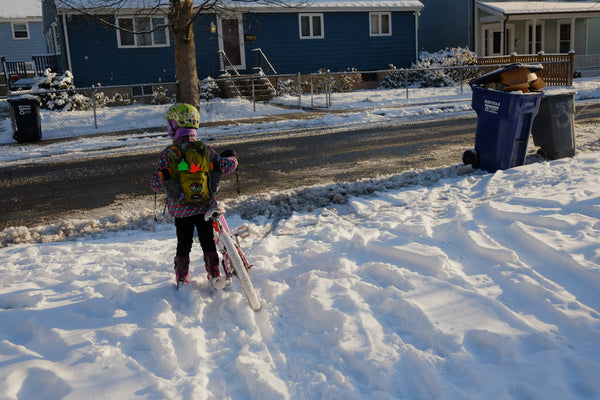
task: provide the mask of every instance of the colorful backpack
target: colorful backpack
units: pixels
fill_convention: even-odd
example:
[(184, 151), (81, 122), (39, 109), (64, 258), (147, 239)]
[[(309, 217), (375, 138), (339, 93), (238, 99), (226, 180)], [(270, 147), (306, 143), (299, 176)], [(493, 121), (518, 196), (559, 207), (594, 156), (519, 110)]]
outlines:
[(169, 169), (161, 171), (161, 179), (167, 198), (181, 204), (200, 205), (208, 203), (213, 197), (210, 182), (213, 167), (210, 161), (210, 152), (207, 146), (203, 143), (198, 141), (183, 144), (176, 142), (168, 147)]

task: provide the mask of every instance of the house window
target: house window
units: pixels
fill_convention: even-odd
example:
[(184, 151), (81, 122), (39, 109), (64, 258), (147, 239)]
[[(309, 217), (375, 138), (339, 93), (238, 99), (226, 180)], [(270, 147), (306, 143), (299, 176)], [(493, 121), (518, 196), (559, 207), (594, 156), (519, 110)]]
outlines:
[(568, 53), (571, 49), (571, 23), (566, 23), (564, 24), (560, 24), (559, 29), (559, 53)]
[(501, 50), (502, 39), (502, 35), (500, 31), (494, 31), (492, 34), (492, 54), (501, 54), (502, 48)]
[(17, 22), (12, 24), (13, 39), (18, 40), (23, 40), (31, 38), (29, 37), (28, 23), (26, 22)]
[(391, 13), (370, 13), (370, 36), (391, 36)]
[(57, 24), (53, 23), (50, 28), (46, 33), (45, 38), (46, 36), (46, 42), (48, 50), (52, 54), (61, 54), (61, 49), (59, 43), (59, 33)]
[(61, 49), (59, 39), (59, 34), (58, 25), (54, 22), (51, 27), (52, 34), (52, 38), (54, 54), (61, 54)]
[(529, 54), (536, 54), (543, 50), (543, 25), (539, 24), (535, 25), (535, 43), (532, 41), (534, 40), (533, 35), (533, 25), (530, 24), (527, 31), (528, 35), (528, 50), (527, 48)]
[[(117, 31), (119, 47), (162, 47), (169, 46), (168, 32), (166, 27), (159, 27), (166, 24), (164, 17), (119, 17), (117, 21), (119, 29)], [(135, 32), (145, 32), (143, 33), (133, 33)]]
[(299, 21), (300, 39), (313, 39), (324, 38), (323, 14), (299, 14)]
[(144, 85), (140, 86), (132, 86), (131, 91), (132, 89), (132, 97), (137, 97), (150, 96), (154, 93), (153, 86), (151, 85)]

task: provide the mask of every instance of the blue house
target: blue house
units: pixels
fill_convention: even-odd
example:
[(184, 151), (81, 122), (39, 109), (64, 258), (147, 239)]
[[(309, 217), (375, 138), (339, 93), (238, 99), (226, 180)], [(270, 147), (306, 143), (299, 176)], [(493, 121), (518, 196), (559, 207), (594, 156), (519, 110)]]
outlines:
[[(3, 0), (0, 12), (0, 56), (5, 58), (6, 61), (15, 61), (24, 62), (28, 73), (33, 76), (32, 55), (39, 55), (47, 53), (46, 43), (42, 27), (42, 17), (41, 0)], [(1, 94), (5, 94), (6, 90), (6, 84), (4, 76), (4, 67), (0, 63), (0, 69), (2, 78), (0, 81), (0, 90)]]
[(419, 49), (434, 52), (445, 48), (458, 47), (467, 47), (474, 50), (474, 23), (475, 0), (420, 0), (424, 4), (424, 8), (419, 19)]
[[(232, 12), (222, 15), (203, 13), (194, 22), (197, 70), (200, 79), (208, 76), (217, 77), (229, 66), (217, 53), (222, 52), (238, 71), (248, 73), (257, 65), (255, 49), (259, 47), (278, 74), (312, 73), (324, 68), (336, 72), (353, 68), (363, 71), (386, 69), (392, 64), (398, 67), (407, 67), (417, 60), (418, 44), (418, 18), (424, 4), (415, 0), (395, 1), (348, 0), (344, 1), (318, 1), (302, 7), (268, 7), (244, 2)], [(175, 81), (173, 36), (168, 28), (160, 28), (148, 34), (131, 34), (101, 23), (97, 19), (57, 5), (54, 0), (42, 0), (44, 29), (55, 52), (60, 54), (61, 67), (72, 72), (79, 88), (99, 83), (103, 85), (136, 84)], [(104, 11), (101, 16), (114, 25), (132, 30), (152, 28), (168, 23), (166, 13), (158, 12), (150, 17), (124, 13), (121, 9), (119, 14)]]

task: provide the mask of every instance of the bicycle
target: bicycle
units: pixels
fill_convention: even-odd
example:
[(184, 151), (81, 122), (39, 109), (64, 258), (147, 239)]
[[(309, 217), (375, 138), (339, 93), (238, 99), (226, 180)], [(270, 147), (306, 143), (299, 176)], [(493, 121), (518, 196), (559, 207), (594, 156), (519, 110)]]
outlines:
[(249, 230), (246, 224), (236, 229), (236, 233), (232, 233), (224, 217), (225, 209), (217, 205), (217, 207), (208, 210), (205, 215), (205, 220), (212, 222), (215, 243), (218, 251), (222, 253), (222, 258), (221, 265), (224, 273), (230, 283), (234, 275), (238, 278), (242, 290), (251, 309), (258, 312), (262, 306), (260, 299), (249, 277), (249, 271), (252, 266), (247, 259), (239, 245), (238, 237), (244, 238), (249, 236)]

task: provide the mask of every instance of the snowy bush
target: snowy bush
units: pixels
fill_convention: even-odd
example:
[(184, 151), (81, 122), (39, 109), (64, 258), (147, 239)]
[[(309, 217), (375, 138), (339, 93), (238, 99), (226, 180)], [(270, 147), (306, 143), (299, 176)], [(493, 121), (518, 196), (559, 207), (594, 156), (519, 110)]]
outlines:
[[(361, 75), (357, 73), (355, 68), (350, 68), (344, 73), (336, 73), (332, 74), (329, 70), (321, 70), (311, 75), (312, 87), (313, 93), (325, 93), (329, 92), (338, 93), (352, 92), (358, 90), (362, 81)], [(302, 85), (304, 92), (311, 92), (310, 82), (304, 82), (303, 80)]]
[(199, 94), (200, 100), (208, 101), (220, 96), (220, 90), (218, 84), (212, 77), (208, 77), (200, 81), (199, 88)]
[[(420, 61), (427, 61), (431, 66), (444, 67), (450, 67), (444, 71), (454, 82), (459, 82), (461, 78), (461, 74), (460, 69), (453, 69), (452, 67), (466, 66), (473, 65), (477, 65), (477, 57), (475, 53), (467, 48), (456, 47), (458, 48), (447, 48), (434, 53), (429, 53), (422, 50), (419, 55)], [(463, 79), (472, 79), (475, 75), (475, 69), (463, 69), (462, 75)]]
[(43, 76), (35, 79), (35, 84), (31, 91), (37, 92), (40, 102), (41, 109), (56, 110), (86, 110), (92, 108), (92, 99), (77, 93), (69, 89), (73, 89), (73, 75), (68, 71), (61, 75), (51, 72), (50, 69), (46, 69)]
[(277, 91), (278, 95), (285, 95), (298, 96), (298, 83), (296, 79), (287, 79), (277, 78)]
[[(96, 105), (96, 107), (100, 108), (104, 107), (125, 106), (131, 105), (131, 99), (129, 93), (122, 94), (118, 93), (115, 94), (111, 97), (106, 96), (104, 92), (100, 91), (94, 90), (94, 94)], [(99, 83), (94, 87), (101, 88), (101, 84)]]
[(161, 86), (159, 86), (153, 91), (151, 104), (156, 105), (175, 103), (175, 98), (174, 96), (170, 96), (167, 94), (168, 90)]
[[(92, 109), (95, 101), (96, 107), (119, 106), (124, 106), (132, 104), (129, 94), (120, 94), (118, 93), (111, 97), (106, 96), (103, 91), (94, 91), (94, 100), (80, 93), (75, 92), (73, 85), (73, 75), (67, 70), (62, 76), (47, 69), (43, 76), (35, 79), (35, 85), (32, 89), (38, 96), (40, 100), (40, 107), (47, 110), (62, 111), (88, 110)], [(96, 87), (101, 88), (100, 83)]]
[(455, 82), (447, 75), (447, 71), (444, 69), (438, 69), (442, 66), (432, 59), (425, 59), (421, 58), (416, 65), (414, 63), (412, 68), (426, 71), (417, 71), (413, 76), (414, 80), (419, 83), (421, 88), (434, 87), (443, 87), (452, 86)]
[[(311, 81), (312, 83), (312, 93), (326, 93), (328, 89), (332, 92), (352, 92), (359, 89), (362, 81), (361, 74), (355, 72), (357, 69), (351, 68), (345, 73), (341, 73), (331, 74), (329, 70), (322, 69), (310, 75), (303, 75), (300, 83), (301, 87), (302, 93), (311, 93)], [(278, 96), (285, 95), (298, 96), (298, 83), (297, 79), (291, 78), (285, 79), (277, 78), (277, 92)]]
[(361, 84), (362, 80), (361, 74), (357, 73), (355, 68), (349, 68), (346, 73), (334, 75), (334, 82), (333, 91), (335, 92), (342, 93), (353, 92), (359, 89)]
[(44, 71), (44, 75), (40, 77), (35, 77), (35, 85), (33, 89), (57, 90), (72, 89), (73, 87), (73, 76), (70, 71), (66, 71), (63, 75), (58, 75), (57, 73), (53, 73), (49, 68)]
[[(423, 51), (419, 53), (419, 61), (415, 64), (413, 63), (410, 69), (399, 69), (398, 72), (392, 72), (385, 77), (380, 85), (381, 88), (403, 88), (407, 86), (434, 87), (438, 87), (451, 86), (463, 79), (468, 80), (472, 78), (477, 71), (474, 69), (463, 69), (462, 71), (453, 67), (472, 65), (477, 65), (477, 58), (475, 53), (466, 48), (446, 48), (435, 53), (431, 53)], [(391, 64), (390, 68), (395, 70), (395, 67)]]
[[(333, 81), (329, 70), (321, 70), (316, 73), (311, 75), (312, 89), (313, 93), (324, 93), (328, 92), (328, 87), (333, 87)], [(307, 91), (310, 92), (310, 85)], [(303, 84), (304, 87), (304, 81)]]
[(388, 89), (404, 88), (408, 86), (412, 86), (414, 82), (414, 72), (407, 69), (398, 69), (393, 65), (389, 65), (389, 69), (394, 71), (386, 75), (378, 87)]

